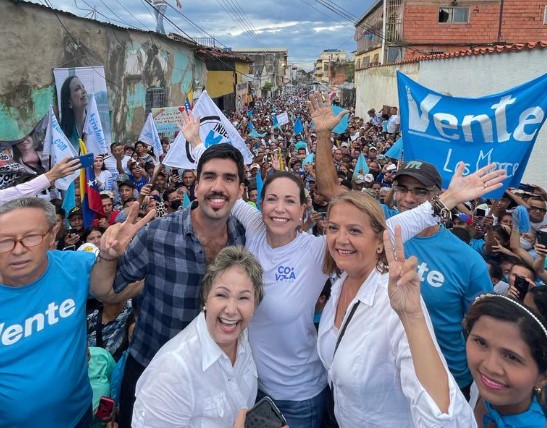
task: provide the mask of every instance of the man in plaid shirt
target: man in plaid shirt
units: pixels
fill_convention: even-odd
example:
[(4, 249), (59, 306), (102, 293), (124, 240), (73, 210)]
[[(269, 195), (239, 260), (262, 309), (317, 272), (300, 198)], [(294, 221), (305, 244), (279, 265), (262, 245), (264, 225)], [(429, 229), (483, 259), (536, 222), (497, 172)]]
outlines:
[(198, 163), (195, 190), (196, 201), (188, 208), (158, 219), (143, 227), (149, 216), (133, 225), (137, 209), (132, 209), (126, 223), (113, 225), (108, 229), (101, 243), (101, 253), (92, 273), (92, 283), (99, 284), (104, 293), (98, 296), (102, 301), (112, 299), (130, 283), (145, 278), (145, 283), (139, 302), (140, 310), (131, 344), (122, 382), (120, 402), (120, 427), (130, 427), (136, 382), (159, 348), (186, 327), (200, 312), (200, 283), (208, 262), (213, 260), (221, 249), (230, 245), (245, 245), (244, 229), (236, 219), (230, 216), (231, 209), (244, 190), (244, 164), (242, 154), (230, 144), (217, 144), (207, 149), (202, 155)]

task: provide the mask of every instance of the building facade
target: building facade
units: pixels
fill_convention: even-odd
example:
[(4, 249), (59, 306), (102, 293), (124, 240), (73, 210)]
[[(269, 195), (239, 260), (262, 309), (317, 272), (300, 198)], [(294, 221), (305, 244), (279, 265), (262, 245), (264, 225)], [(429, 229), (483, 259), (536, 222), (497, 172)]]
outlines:
[(344, 82), (346, 77), (347, 72), (345, 67), (349, 60), (347, 52), (336, 49), (327, 49), (322, 51), (319, 57), (315, 62), (314, 67), (314, 78), (316, 82), (324, 84), (340, 84)]
[(433, 54), (442, 54), (487, 46), (523, 43), (547, 39), (547, 2), (539, 0), (524, 1), (520, 0), (454, 0), (450, 1), (434, 0), (378, 0), (361, 18), (356, 24), (355, 39), (357, 43), (356, 69), (362, 69), (374, 65), (396, 62)]
[(273, 95), (278, 95), (282, 93), (283, 86), (290, 78), (290, 73), (288, 65), (288, 49), (284, 48), (232, 48), (234, 52), (249, 58), (252, 62), (250, 66), (250, 74), (252, 77), (250, 84), (252, 89), (253, 97), (258, 98)]
[(3, 21), (3, 35), (0, 46), (0, 140), (15, 140), (23, 137), (30, 132), (38, 121), (47, 114), (50, 105), (56, 106), (56, 89), (52, 69), (58, 67), (104, 66), (104, 77), (107, 87), (109, 112), (112, 132), (111, 140), (132, 143), (137, 140), (150, 108), (183, 105), (187, 95), (198, 81), (207, 81), (207, 70), (203, 61), (194, 55), (197, 44), (187, 39), (174, 40), (157, 33), (124, 28), (84, 18), (37, 4), (14, 0), (0, 1), (0, 16), (9, 17)]

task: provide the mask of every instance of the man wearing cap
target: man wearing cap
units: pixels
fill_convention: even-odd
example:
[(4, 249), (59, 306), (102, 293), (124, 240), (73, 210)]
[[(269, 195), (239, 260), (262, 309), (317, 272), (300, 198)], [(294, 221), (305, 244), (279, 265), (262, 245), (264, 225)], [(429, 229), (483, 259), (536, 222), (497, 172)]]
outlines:
[(359, 191), (360, 191), (363, 189), (365, 182), (365, 175), (359, 174), (352, 179), (352, 190)]
[(120, 198), (120, 203), (116, 205), (115, 209), (118, 210), (123, 210), (123, 209), (127, 203), (132, 201), (135, 197), (136, 190), (135, 184), (125, 175), (120, 175), (117, 183), (118, 187), (118, 191)]
[[(463, 318), (477, 295), (486, 292), (492, 292), (493, 288), (488, 272), (487, 265), (477, 252), (463, 242), (443, 226), (436, 225), (428, 228), (404, 244), (405, 256), (416, 256), (418, 260), (418, 272), (421, 282), (421, 293), (431, 318), (437, 340), (452, 374), (468, 399), (470, 388), (473, 379), (467, 365), (465, 342), (462, 325)], [(432, 164), (419, 161), (409, 161), (397, 172), (393, 186), (399, 212), (407, 211), (431, 199), (441, 191), (442, 181), (438, 171)]]
[(67, 234), (62, 238), (59, 241), (57, 248), (60, 250), (76, 250), (80, 245), (84, 243), (82, 236), (84, 231), (82, 210), (80, 207), (76, 207), (71, 209), (67, 217), (70, 227)]
[(376, 178), (376, 182), (377, 180), (381, 185), (381, 187), (392, 187), (393, 184), (393, 180), (395, 176), (397, 169), (396, 165), (392, 164), (385, 166), (384, 172), (379, 174)]

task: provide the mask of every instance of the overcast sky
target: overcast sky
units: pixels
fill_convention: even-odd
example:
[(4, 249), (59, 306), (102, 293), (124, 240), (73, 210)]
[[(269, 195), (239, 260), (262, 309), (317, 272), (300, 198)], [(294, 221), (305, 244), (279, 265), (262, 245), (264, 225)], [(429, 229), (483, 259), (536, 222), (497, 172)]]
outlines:
[[(182, 9), (168, 8), (166, 15), (175, 25), (165, 21), (166, 31), (179, 33), (183, 31), (192, 38), (209, 37), (200, 30), (192, 25), (189, 21), (196, 24), (227, 47), (241, 48), (250, 47), (289, 48), (289, 62), (309, 70), (313, 69), (313, 63), (323, 49), (340, 49), (350, 53), (356, 49), (356, 43), (353, 38), (355, 28), (349, 18), (359, 18), (378, 0), (202, 0), (198, 1), (182, 0)], [(90, 16), (91, 10), (95, 7), (97, 20), (108, 21), (118, 25), (149, 30), (155, 30), (155, 20), (151, 8), (142, 0), (46, 0), (57, 9), (64, 10), (80, 16)], [(326, 6), (338, 10), (344, 17), (338, 15)], [(31, 0), (44, 5), (45, 0)], [(175, 7), (176, 0), (167, 0)], [(256, 35), (249, 31), (251, 27), (256, 31)], [(188, 20), (180, 15), (179, 10)], [(233, 11), (239, 12), (236, 16)]]

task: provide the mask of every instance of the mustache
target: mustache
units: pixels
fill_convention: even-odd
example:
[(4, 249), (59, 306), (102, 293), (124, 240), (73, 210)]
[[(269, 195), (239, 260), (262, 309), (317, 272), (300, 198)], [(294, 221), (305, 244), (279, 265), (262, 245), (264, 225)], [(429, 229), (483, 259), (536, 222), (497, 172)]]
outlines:
[(228, 196), (221, 192), (212, 192), (206, 195), (207, 198), (223, 198), (228, 199)]

